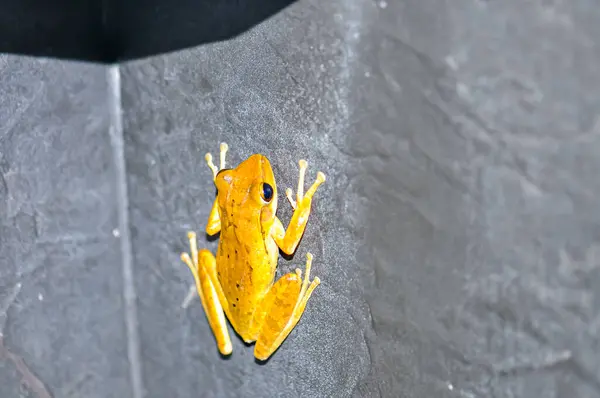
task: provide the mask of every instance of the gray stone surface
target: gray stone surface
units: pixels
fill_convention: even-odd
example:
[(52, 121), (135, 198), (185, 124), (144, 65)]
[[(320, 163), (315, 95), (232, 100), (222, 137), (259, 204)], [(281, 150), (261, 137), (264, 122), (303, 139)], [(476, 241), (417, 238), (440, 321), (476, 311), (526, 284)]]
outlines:
[[(516, 2), (439, 4), (336, 1), (332, 3), (301, 2), (239, 39), (124, 66), (126, 126), (136, 268), (149, 267), (137, 280), (142, 302), (142, 341), (146, 382), (155, 396), (198, 388), (213, 396), (272, 391), (284, 396), (349, 396), (567, 396), (598, 397), (598, 292), (598, 265), (593, 255), (598, 249), (600, 213), (596, 208), (600, 141), (598, 137), (599, 80), (593, 69), (600, 55), (593, 45), (599, 15), (583, 3), (519, 6)], [(295, 183), (295, 159), (306, 156), (329, 176), (326, 188), (319, 193), (309, 230), (292, 265), (282, 261), (283, 270), (292, 269), (307, 249), (317, 253), (315, 272), (324, 280), (300, 325), (269, 364), (259, 368), (238, 340), (231, 361), (220, 360), (199, 304), (180, 315), (177, 309), (190, 277), (178, 259), (187, 229), (203, 230), (213, 195), (209, 172), (201, 158), (206, 151), (215, 151), (222, 139), (230, 143), (236, 162), (256, 151), (270, 156), (282, 187)], [(159, 321), (155, 308), (174, 308)], [(171, 369), (179, 364), (184, 370), (174, 377)]]
[[(136, 288), (141, 375), (146, 397), (328, 396), (439, 397), (600, 397), (600, 211), (598, 207), (600, 156), (600, 51), (595, 42), (600, 35), (600, 12), (592, 1), (551, 2), (417, 1), (301, 1), (233, 40), (124, 64), (121, 68), (124, 146), (133, 275)], [(2, 73), (3, 85), (15, 93), (0, 96), (2, 119), (0, 205), (10, 217), (0, 222), (1, 295), (8, 298), (19, 280), (23, 284), (6, 317), (5, 346), (22, 357), (55, 394), (82, 377), (81, 396), (131, 396), (126, 349), (135, 354), (135, 332), (126, 346), (119, 245), (110, 232), (117, 223), (117, 193), (110, 150), (105, 72), (97, 67), (0, 59), (20, 72)], [(187, 248), (185, 234), (190, 229), (203, 233), (214, 190), (203, 154), (217, 151), (221, 140), (230, 143), (230, 165), (258, 151), (271, 158), (280, 191), (296, 183), (298, 158), (309, 159), (309, 180), (321, 169), (329, 177), (316, 196), (308, 229), (294, 259), (280, 259), (280, 274), (303, 264), (307, 250), (315, 255), (313, 273), (322, 279), (297, 327), (266, 365), (255, 364), (251, 350), (233, 334), (234, 353), (228, 360), (220, 357), (198, 299), (185, 310), (180, 306), (193, 279), (178, 255)], [(0, 396), (14, 396), (19, 389), (15, 368), (5, 361), (0, 364)], [(41, 87), (53, 93), (46, 102), (26, 101)], [(37, 229), (56, 245), (41, 250)], [(291, 211), (281, 196), (280, 217), (288, 221)], [(217, 243), (200, 236), (200, 246), (215, 250)], [(14, 170), (27, 170), (31, 179), (14, 179)], [(32, 115), (14, 118), (27, 103)], [(18, 137), (16, 131), (26, 131), (40, 140)], [(13, 129), (4, 121), (15, 119), (24, 125)]]
[[(4, 349), (20, 358), (55, 397), (123, 397), (131, 395), (123, 310), (120, 246), (112, 231), (118, 225), (113, 154), (109, 137), (109, 115), (106, 67), (0, 55), (0, 327)], [(0, 348), (0, 396), (6, 398), (17, 397), (23, 375)]]
[[(208, 396), (350, 396), (369, 372), (370, 358), (366, 334), (370, 328), (369, 308), (361, 275), (370, 265), (357, 263), (355, 237), (348, 212), (354, 212), (358, 203), (349, 201), (344, 188), (351, 182), (348, 158), (337, 145), (346, 139), (348, 94), (345, 81), (338, 81), (338, 73), (345, 73), (345, 55), (339, 49), (341, 42), (334, 37), (323, 37), (322, 44), (306, 42), (306, 32), (328, 27), (329, 22), (316, 10), (310, 11), (304, 6), (289, 11), (237, 40), (122, 66), (124, 123), (134, 258), (139, 305), (141, 345), (145, 383), (150, 397), (187, 396), (196, 390)], [(203, 234), (215, 190), (210, 171), (204, 162), (204, 154), (209, 151), (216, 155), (220, 141), (229, 142), (231, 166), (254, 153), (264, 153), (271, 159), (281, 192), (297, 183), (297, 160), (305, 157), (309, 162), (308, 180), (313, 180), (320, 169), (330, 179), (317, 193), (307, 231), (293, 261), (280, 260), (280, 274), (303, 266), (305, 253), (310, 250), (316, 258), (312, 273), (323, 281), (310, 300), (304, 317), (277, 353), (265, 366), (254, 363), (252, 349), (233, 336), (234, 352), (230, 360), (221, 360), (199, 301), (184, 312), (180, 306), (192, 281), (190, 272), (179, 258), (180, 252), (187, 251), (186, 232), (191, 229), (202, 233), (200, 245), (216, 250), (217, 242), (207, 243)], [(286, 224), (291, 214), (290, 207), (282, 196), (280, 216)], [(319, 53), (318, 45), (338, 50)]]

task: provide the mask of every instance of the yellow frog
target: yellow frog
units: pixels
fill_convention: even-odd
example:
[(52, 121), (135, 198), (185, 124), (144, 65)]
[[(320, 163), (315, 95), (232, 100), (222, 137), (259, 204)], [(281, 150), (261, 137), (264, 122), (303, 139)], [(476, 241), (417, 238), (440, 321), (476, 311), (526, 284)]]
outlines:
[(303, 279), (299, 268), (274, 282), (279, 248), (288, 255), (294, 253), (304, 232), (311, 208), (312, 199), (317, 189), (325, 180), (325, 175), (318, 171), (316, 180), (304, 194), (304, 178), (307, 167), (306, 160), (299, 160), (299, 178), (295, 201), (290, 188), (286, 189), (286, 195), (294, 210), (287, 231), (276, 216), (277, 204), (277, 190), (272, 169), (269, 160), (261, 154), (254, 154), (234, 169), (225, 169), (225, 158), (228, 146), (223, 142), (220, 147), (220, 168), (215, 167), (210, 152), (204, 157), (212, 171), (217, 195), (209, 215), (206, 231), (210, 236), (221, 232), (216, 258), (206, 249), (198, 251), (195, 232), (188, 232), (191, 255), (184, 253), (180, 257), (191, 270), (195, 280), (197, 290), (221, 354), (229, 355), (233, 350), (225, 319), (225, 314), (235, 330), (246, 343), (256, 342), (253, 356), (262, 361), (267, 360), (286, 338), (301, 318), (310, 295), (320, 282), (317, 276), (309, 283), (312, 255), (307, 252), (306, 271)]

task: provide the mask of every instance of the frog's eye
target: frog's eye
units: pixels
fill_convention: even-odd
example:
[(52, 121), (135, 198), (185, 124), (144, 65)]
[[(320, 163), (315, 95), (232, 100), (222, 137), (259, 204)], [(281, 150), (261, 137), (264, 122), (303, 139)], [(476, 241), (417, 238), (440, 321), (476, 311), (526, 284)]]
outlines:
[(269, 202), (272, 200), (273, 196), (273, 190), (272, 186), (267, 183), (263, 183), (262, 186), (261, 196), (264, 201)]

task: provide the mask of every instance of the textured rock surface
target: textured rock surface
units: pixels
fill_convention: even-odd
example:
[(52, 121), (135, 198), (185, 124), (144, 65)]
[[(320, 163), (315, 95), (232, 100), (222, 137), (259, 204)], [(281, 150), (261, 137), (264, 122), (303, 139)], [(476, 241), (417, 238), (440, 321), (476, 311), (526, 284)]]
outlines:
[[(300, 1), (236, 39), (124, 64), (121, 68), (124, 148), (132, 256), (137, 303), (141, 377), (147, 397), (225, 396), (546, 397), (600, 397), (600, 212), (596, 199), (600, 194), (600, 75), (594, 66), (599, 64), (600, 13), (592, 1), (552, 2), (490, 2), (461, 0), (452, 2)], [(130, 396), (122, 298), (121, 259), (118, 242), (110, 233), (117, 223), (116, 189), (109, 138), (105, 72), (97, 68), (3, 58), (2, 85), (15, 93), (1, 96), (0, 162), (3, 215), (0, 224), (1, 297), (9, 297), (18, 281), (23, 284), (6, 317), (5, 346), (21, 356), (58, 397), (69, 383), (86, 396)], [(231, 165), (258, 151), (270, 156), (280, 189), (296, 185), (298, 157), (309, 159), (309, 180), (321, 169), (329, 179), (317, 194), (307, 232), (293, 261), (280, 260), (280, 274), (303, 264), (306, 251), (315, 254), (314, 272), (322, 281), (298, 326), (266, 365), (255, 364), (250, 348), (233, 335), (234, 353), (228, 361), (221, 358), (198, 300), (181, 310), (192, 277), (178, 255), (187, 248), (185, 234), (190, 229), (203, 232), (214, 191), (203, 157), (206, 151), (217, 152), (219, 141), (229, 142)], [(0, 396), (15, 396), (19, 376), (7, 360), (0, 365)], [(292, 213), (283, 199), (279, 216), (286, 222)], [(54, 243), (54, 252), (41, 246), (38, 235)], [(200, 237), (200, 245), (215, 250), (217, 244)], [(31, 101), (39, 87), (52, 93)], [(13, 129), (5, 120), (16, 120), (23, 125)], [(14, 179), (15, 170), (31, 177)], [(18, 113), (29, 103), (27, 118)]]
[[(55, 397), (122, 397), (131, 395), (122, 295), (120, 244), (111, 231), (118, 226), (114, 167), (109, 132), (108, 88), (105, 67), (46, 61), (3, 55), (0, 59), (0, 207), (0, 330), (4, 336), (4, 348), (19, 356)], [(8, 398), (16, 397), (22, 375), (0, 347), (0, 396)]]

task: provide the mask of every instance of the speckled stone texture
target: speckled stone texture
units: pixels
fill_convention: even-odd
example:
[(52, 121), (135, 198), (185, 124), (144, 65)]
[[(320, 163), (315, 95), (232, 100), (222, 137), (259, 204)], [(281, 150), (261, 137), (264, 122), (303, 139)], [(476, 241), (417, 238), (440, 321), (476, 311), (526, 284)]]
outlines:
[[(131, 397), (124, 318), (120, 243), (111, 231), (118, 226), (116, 189), (113, 155), (109, 133), (110, 126), (107, 72), (104, 66), (48, 61), (0, 54), (0, 330), (3, 340), (0, 350), (0, 398), (20, 397), (20, 379), (26, 379), (13, 361), (8, 359), (5, 350), (23, 359), (24, 363), (54, 397)], [(46, 398), (42, 395), (32, 394), (26, 396)], [(30, 386), (24, 392), (36, 390)]]
[[(1, 56), (0, 61), (0, 307), (5, 349), (20, 356), (55, 397), (264, 397), (493, 397), (596, 398), (600, 396), (600, 77), (600, 12), (594, 1), (425, 1), (301, 0), (233, 39), (123, 63), (116, 75), (103, 67)], [(203, 233), (215, 190), (203, 158), (207, 150), (216, 155), (221, 141), (230, 144), (228, 159), (232, 166), (257, 151), (271, 158), (280, 193), (280, 217), (286, 224), (292, 214), (282, 192), (297, 182), (297, 159), (309, 160), (308, 181), (321, 169), (328, 179), (317, 193), (307, 231), (293, 260), (280, 258), (279, 275), (304, 265), (306, 251), (314, 253), (313, 275), (322, 279), (297, 327), (266, 365), (256, 364), (248, 347), (232, 332), (233, 356), (220, 358), (198, 298), (183, 310), (181, 306), (193, 278), (178, 256), (187, 249), (186, 231), (199, 232), (199, 246), (215, 251), (218, 242), (206, 239)], [(20, 374), (11, 360), (0, 361), (0, 397), (18, 397)], [(130, 286), (136, 293), (133, 309), (125, 305)], [(120, 101), (111, 91), (120, 77)], [(127, 267), (133, 267), (132, 286), (128, 285)], [(112, 233), (125, 221), (129, 229)]]

